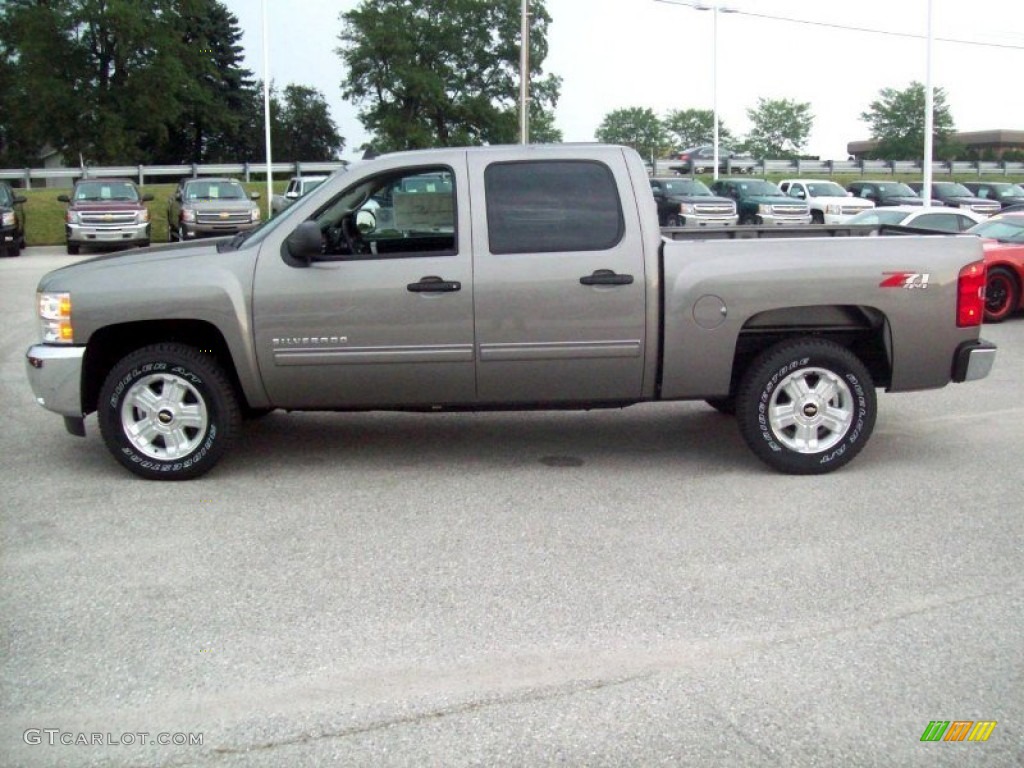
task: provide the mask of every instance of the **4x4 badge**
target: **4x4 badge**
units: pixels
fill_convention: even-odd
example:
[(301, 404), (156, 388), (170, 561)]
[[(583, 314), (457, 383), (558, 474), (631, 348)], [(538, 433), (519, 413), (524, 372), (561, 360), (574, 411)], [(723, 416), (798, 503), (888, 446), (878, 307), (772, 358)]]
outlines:
[(901, 272), (882, 272), (887, 278), (880, 283), (881, 288), (904, 288), (910, 290), (920, 289), (923, 290), (928, 288), (930, 273)]

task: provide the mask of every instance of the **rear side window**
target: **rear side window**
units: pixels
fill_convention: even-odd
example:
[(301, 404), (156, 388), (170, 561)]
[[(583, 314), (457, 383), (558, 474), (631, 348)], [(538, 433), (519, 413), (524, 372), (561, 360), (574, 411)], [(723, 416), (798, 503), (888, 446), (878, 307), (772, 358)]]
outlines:
[(624, 235), (624, 220), (615, 180), (610, 169), (602, 163), (591, 161), (529, 161), (493, 164), (485, 170), (485, 189), (490, 251), (497, 254), (608, 250), (618, 244)]

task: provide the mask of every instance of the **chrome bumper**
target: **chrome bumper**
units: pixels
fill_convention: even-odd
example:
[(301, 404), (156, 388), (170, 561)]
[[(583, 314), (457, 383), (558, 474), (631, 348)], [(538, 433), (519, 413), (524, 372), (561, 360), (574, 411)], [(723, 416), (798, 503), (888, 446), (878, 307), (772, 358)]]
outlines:
[(46, 345), (33, 345), (26, 353), (26, 362), (28, 379), (38, 404), (49, 410), (67, 417), (81, 419), (83, 415), (81, 396), (82, 371), (85, 347)]
[(974, 341), (965, 342), (958, 347), (954, 359), (952, 380), (957, 383), (978, 380), (987, 377), (991, 370), (995, 360), (997, 347), (993, 344), (982, 339)]

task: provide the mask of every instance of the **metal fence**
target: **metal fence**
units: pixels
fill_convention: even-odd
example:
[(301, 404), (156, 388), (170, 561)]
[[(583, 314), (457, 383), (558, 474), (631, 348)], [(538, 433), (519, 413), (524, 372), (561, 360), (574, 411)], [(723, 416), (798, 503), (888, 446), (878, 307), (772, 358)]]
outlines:
[[(137, 178), (139, 185), (145, 184), (145, 178), (160, 177), (178, 178), (204, 176), (243, 176), (248, 183), (253, 174), (266, 174), (266, 164), (256, 163), (218, 164), (107, 166), (100, 167), (0, 169), (0, 179), (24, 182), (25, 188), (31, 188), (33, 180), (57, 179), (71, 181), (86, 177), (109, 177), (113, 176)], [(771, 174), (826, 176), (845, 175), (871, 176), (922, 173), (922, 163), (918, 161), (763, 159), (755, 161), (726, 160), (723, 165), (724, 173)], [(1024, 176), (1024, 162), (996, 161), (938, 161), (932, 163), (932, 175)], [(347, 164), (343, 161), (316, 162), (272, 163), (270, 172), (275, 175), (306, 175), (332, 172)], [(659, 175), (670, 175), (676, 172), (672, 166), (679, 166), (679, 161), (658, 160), (652, 171)]]
[[(4, 179), (23, 182), (26, 188), (31, 188), (33, 180), (55, 179), (73, 181), (80, 178), (117, 177), (137, 178), (139, 185), (144, 184), (147, 177), (170, 177), (174, 179), (202, 176), (244, 176), (246, 182), (250, 182), (252, 174), (265, 174), (268, 166), (264, 163), (221, 164), (106, 166), (89, 166), (69, 168), (0, 169), (0, 179)], [(341, 161), (322, 162), (271, 163), (271, 173), (297, 176), (332, 172), (347, 164)]]
[[(725, 173), (745, 173), (762, 175), (781, 174), (792, 176), (832, 176), (837, 175), (882, 176), (902, 174), (923, 174), (923, 163), (918, 161), (858, 160), (837, 161), (833, 160), (775, 159), (766, 159), (757, 161), (727, 160), (720, 164)], [(973, 175), (978, 176), (1024, 176), (1024, 162), (1000, 161), (937, 161), (932, 163), (933, 176)], [(670, 175), (676, 172), (672, 166), (680, 166), (680, 160), (657, 160), (654, 170), (656, 174)]]

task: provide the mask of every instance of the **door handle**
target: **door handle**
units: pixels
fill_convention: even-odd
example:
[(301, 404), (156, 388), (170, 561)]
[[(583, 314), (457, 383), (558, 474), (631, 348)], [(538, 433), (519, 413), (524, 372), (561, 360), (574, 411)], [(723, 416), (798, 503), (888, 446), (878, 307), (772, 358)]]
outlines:
[(407, 290), (414, 293), (433, 292), (452, 292), (461, 290), (461, 283), (458, 281), (447, 281), (438, 276), (428, 276), (421, 278), (419, 282), (407, 284)]
[(618, 274), (609, 269), (600, 269), (588, 276), (580, 277), (580, 283), (584, 285), (623, 285), (632, 284), (634, 280), (633, 276), (628, 274)]

